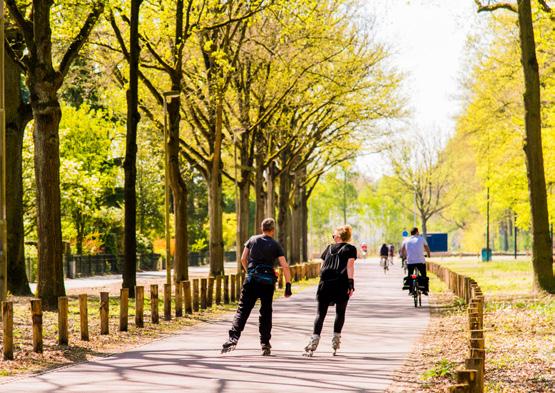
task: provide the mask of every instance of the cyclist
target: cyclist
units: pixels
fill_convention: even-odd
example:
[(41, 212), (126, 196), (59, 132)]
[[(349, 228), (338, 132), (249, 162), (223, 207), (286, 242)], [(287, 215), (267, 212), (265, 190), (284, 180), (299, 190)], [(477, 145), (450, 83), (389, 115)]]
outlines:
[(393, 265), (393, 261), (395, 250), (395, 248), (393, 244), (390, 244), (388, 248), (389, 252), (389, 261), (391, 265)]
[[(423, 278), (424, 289), (422, 292), (426, 295), (428, 295), (428, 281), (426, 272), (425, 255), (430, 258), (430, 249), (424, 237), (420, 236), (419, 233), (418, 228), (414, 227), (410, 232), (411, 236), (404, 240), (401, 249), (401, 256), (406, 258), (407, 262), (408, 274), (409, 278), (417, 269)], [(410, 291), (412, 295), (412, 287)]]
[(381, 245), (380, 252), (380, 265), (382, 266), (386, 266), (387, 262), (388, 262), (389, 250), (388, 246), (385, 243)]

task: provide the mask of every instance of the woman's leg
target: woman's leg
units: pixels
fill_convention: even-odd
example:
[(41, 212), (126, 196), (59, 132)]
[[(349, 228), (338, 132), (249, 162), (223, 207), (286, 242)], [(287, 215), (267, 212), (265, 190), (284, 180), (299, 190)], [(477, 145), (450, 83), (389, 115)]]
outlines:
[(324, 322), (327, 312), (329, 304), (328, 302), (323, 302), (319, 300), (318, 303), (316, 319), (315, 318), (313, 334), (319, 336), (320, 336), (323, 326)]
[(348, 300), (344, 300), (346, 301), (336, 303), (336, 316), (334, 326), (334, 333), (336, 334), (340, 334), (342, 330), (345, 321), (346, 307), (347, 309)]

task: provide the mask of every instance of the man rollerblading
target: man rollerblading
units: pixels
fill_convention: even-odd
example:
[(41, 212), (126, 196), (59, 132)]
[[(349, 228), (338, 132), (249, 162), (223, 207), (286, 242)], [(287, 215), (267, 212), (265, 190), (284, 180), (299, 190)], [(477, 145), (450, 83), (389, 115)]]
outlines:
[(247, 273), (241, 292), (239, 303), (229, 334), (229, 339), (223, 344), (221, 353), (227, 353), (235, 349), (248, 318), (256, 302), (260, 298), (260, 310), (259, 327), (262, 356), (269, 356), (271, 352), (272, 306), (275, 284), (277, 280), (274, 268), (274, 261), (278, 261), (283, 270), (286, 283), (285, 288), (285, 297), (291, 296), (291, 277), (289, 267), (280, 244), (273, 238), (275, 231), (275, 222), (271, 217), (263, 220), (261, 227), (263, 234), (253, 236), (246, 242), (241, 259), (242, 266)]

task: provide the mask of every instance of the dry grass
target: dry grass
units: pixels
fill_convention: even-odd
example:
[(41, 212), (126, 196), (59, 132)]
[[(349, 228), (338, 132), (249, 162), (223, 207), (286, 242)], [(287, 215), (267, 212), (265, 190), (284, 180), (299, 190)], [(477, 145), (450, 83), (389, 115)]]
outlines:
[[(484, 290), (487, 300), (485, 318), (486, 360), (485, 391), (496, 393), (546, 393), (554, 391), (555, 381), (555, 296), (545, 294), (535, 295), (530, 292), (532, 284), (523, 291), (520, 283), (528, 282), (531, 273), (528, 263), (508, 261), (491, 264), (481, 264), (477, 267), (467, 262), (445, 264), (455, 271), (469, 275), (476, 279)], [(467, 325), (466, 314), (458, 301), (433, 276), (431, 280), (432, 290), (432, 318), (426, 334), (417, 344), (404, 368), (396, 377), (396, 383), (391, 387), (390, 392), (443, 392), (445, 386), (454, 382), (454, 370), (461, 366), (467, 354)]]

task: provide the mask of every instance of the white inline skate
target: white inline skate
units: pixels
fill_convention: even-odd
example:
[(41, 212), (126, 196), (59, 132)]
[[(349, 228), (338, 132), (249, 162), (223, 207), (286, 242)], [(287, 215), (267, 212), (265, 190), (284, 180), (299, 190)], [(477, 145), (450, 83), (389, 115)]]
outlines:
[(307, 346), (304, 348), (305, 352), (302, 356), (308, 357), (312, 357), (314, 352), (317, 348), (319, 343), (320, 337), (321, 336), (316, 335), (312, 335)]
[(333, 356), (336, 356), (337, 350), (340, 349), (341, 337), (341, 335), (337, 333), (334, 333), (334, 335), (332, 339), (332, 342)]

